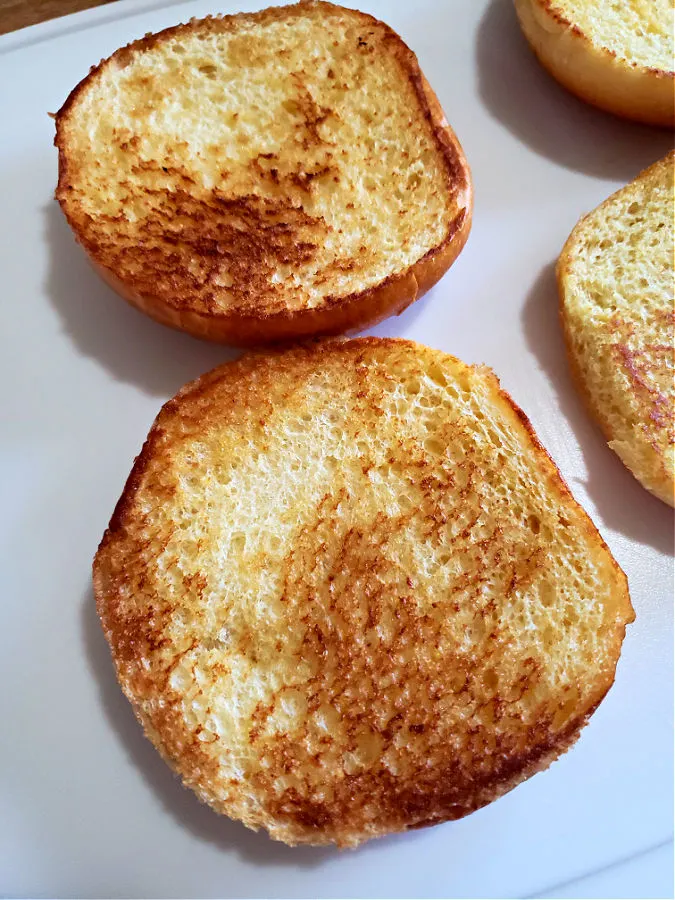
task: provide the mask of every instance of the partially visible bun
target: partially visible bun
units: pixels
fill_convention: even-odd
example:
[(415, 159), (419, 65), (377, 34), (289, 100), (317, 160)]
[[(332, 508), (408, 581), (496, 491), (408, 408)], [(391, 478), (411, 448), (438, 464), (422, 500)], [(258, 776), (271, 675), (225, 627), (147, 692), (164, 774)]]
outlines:
[(515, 5), (523, 32), (543, 66), (566, 88), (590, 104), (620, 116), (648, 124), (671, 126), (675, 123), (675, 101), (673, 63), (673, 10), (671, 0), (636, 0), (617, 3), (599, 2), (591, 0), (515, 0)]
[(611, 447), (642, 484), (663, 501), (675, 506), (675, 274), (673, 268), (674, 171), (675, 153), (671, 153), (612, 196), (578, 223), (563, 248), (557, 267), (562, 321), (573, 374), (591, 412), (600, 424)]

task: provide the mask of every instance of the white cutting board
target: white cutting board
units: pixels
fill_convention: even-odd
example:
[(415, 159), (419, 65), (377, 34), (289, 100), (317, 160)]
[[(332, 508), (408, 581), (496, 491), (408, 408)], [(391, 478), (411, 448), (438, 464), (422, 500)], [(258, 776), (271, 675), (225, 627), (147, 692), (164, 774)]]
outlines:
[[(361, 6), (391, 24), (414, 49), (459, 136), (474, 172), (476, 199), (473, 232), (458, 262), (426, 299), (375, 329), (376, 334), (406, 336), (492, 367), (531, 420), (578, 498), (596, 522), (629, 579), (637, 620), (629, 630), (614, 687), (573, 750), (560, 761), (493, 805), (459, 822), (373, 843), (355, 852), (286, 848), (212, 813), (181, 787), (146, 741), (116, 683), (91, 599), (90, 562), (134, 458), (160, 405), (184, 383), (228, 356), (228, 351), (166, 330), (124, 305), (92, 274), (52, 198), (58, 166), (49, 111), (55, 111), (93, 63), (141, 34), (203, 14), (260, 6), (255, 2), (146, 3), (126, 0), (0, 38), (0, 386), (0, 529), (0, 895), (307, 897), (520, 897), (536, 894), (670, 841), (673, 822), (673, 535), (671, 510), (644, 492), (607, 448), (572, 389), (559, 332), (552, 264), (576, 219), (668, 150), (669, 135), (615, 120), (568, 97), (538, 68), (520, 37), (509, 0), (363, 0)], [(661, 860), (659, 886), (628, 885), (626, 896), (673, 896), (667, 846), (634, 869), (642, 871)]]

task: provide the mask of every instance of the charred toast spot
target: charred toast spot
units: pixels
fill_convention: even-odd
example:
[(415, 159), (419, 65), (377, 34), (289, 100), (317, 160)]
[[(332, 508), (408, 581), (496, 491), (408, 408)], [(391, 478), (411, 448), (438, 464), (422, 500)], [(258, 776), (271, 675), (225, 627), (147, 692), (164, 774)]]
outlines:
[[(672, 380), (675, 375), (675, 343), (643, 343), (636, 335), (636, 325), (624, 322), (619, 316), (615, 316), (612, 322), (614, 334), (621, 339), (612, 343), (612, 351), (616, 362), (627, 375), (631, 388), (640, 399), (648, 418), (644, 428), (651, 433), (651, 440), (658, 446), (658, 434), (662, 435), (661, 440), (671, 445), (675, 442), (675, 404), (673, 400)], [(655, 312), (655, 320), (660, 320), (662, 333), (675, 335), (675, 312), (666, 309)]]

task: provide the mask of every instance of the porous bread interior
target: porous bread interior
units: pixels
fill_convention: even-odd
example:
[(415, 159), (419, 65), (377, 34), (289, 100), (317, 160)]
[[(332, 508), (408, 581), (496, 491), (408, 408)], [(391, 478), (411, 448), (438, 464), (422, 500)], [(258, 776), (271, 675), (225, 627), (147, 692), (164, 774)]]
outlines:
[(625, 623), (633, 618), (624, 578), (586, 516), (567, 493), (551, 461), (533, 441), (488, 370), (467, 367), (451, 357), (407, 342), (370, 340), (331, 344), (264, 357), (251, 355), (204, 378), (160, 415), (156, 439), (128, 504), (102, 543), (95, 566), (98, 604), (121, 679), (151, 738), (199, 795), (217, 809), (288, 842), (355, 844), (378, 834), (466, 814), (535, 771), (542, 755), (561, 752), (612, 683)]
[(614, 195), (580, 222), (567, 244), (561, 261), (562, 307), (571, 353), (585, 391), (615, 450), (644, 485), (672, 504), (675, 467), (675, 280), (673, 264), (674, 241), (673, 220), (675, 213), (673, 178), (675, 155), (671, 154)]
[(68, 163), (67, 185), (59, 194), (69, 217), (96, 258), (135, 287), (180, 306), (195, 297), (208, 312), (267, 312), (310, 308), (372, 287), (391, 275), (402, 272), (444, 241), (458, 208), (447, 167), (401, 57), (410, 53), (388, 28), (355, 12), (319, 4), (254, 16), (204, 20), (105, 65), (78, 96), (64, 126), (63, 140)]
[(549, 4), (552, 10), (561, 14), (573, 25), (577, 26), (595, 45), (610, 50), (619, 58), (631, 63), (672, 73), (674, 66), (674, 45), (673, 28), (675, 4), (672, 0), (601, 0), (552, 0)]

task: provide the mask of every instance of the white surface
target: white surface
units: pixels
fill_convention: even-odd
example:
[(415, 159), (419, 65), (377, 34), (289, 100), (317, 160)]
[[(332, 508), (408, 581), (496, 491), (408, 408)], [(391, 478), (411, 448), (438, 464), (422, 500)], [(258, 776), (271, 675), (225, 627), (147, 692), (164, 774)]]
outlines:
[(562, 885), (541, 895), (540, 900), (554, 900), (586, 898), (612, 898), (616, 900), (635, 898), (655, 900), (655, 898), (673, 898), (674, 885), (673, 872), (674, 865), (673, 844), (670, 840), (665, 844), (618, 864), (594, 873), (584, 878)]
[[(0, 332), (2, 617), (0, 631), (0, 894), (276, 897), (519, 897), (541, 893), (660, 844), (671, 837), (673, 817), (672, 512), (642, 490), (607, 448), (572, 390), (559, 334), (552, 263), (578, 217), (667, 150), (668, 135), (613, 120), (565, 95), (533, 62), (517, 30), (508, 0), (362, 1), (360, 5), (390, 22), (416, 51), (474, 167), (476, 202), (473, 235), (456, 265), (426, 299), (375, 331), (418, 339), (474, 362), (488, 362), (525, 411), (628, 574), (637, 617), (627, 636), (615, 686), (574, 749), (554, 766), (496, 803), (460, 822), (374, 843), (352, 853), (285, 848), (213, 814), (179, 786), (145, 740), (115, 682), (92, 602), (89, 565), (131, 464), (161, 403), (186, 382), (226, 357), (229, 352), (165, 330), (124, 305), (91, 272), (52, 199), (56, 175), (52, 112), (92, 64), (131, 38), (228, 5), (199, 1), (165, 8), (128, 1), (0, 39), (0, 261), (3, 320)], [(634, 896), (647, 896), (635, 882)]]

